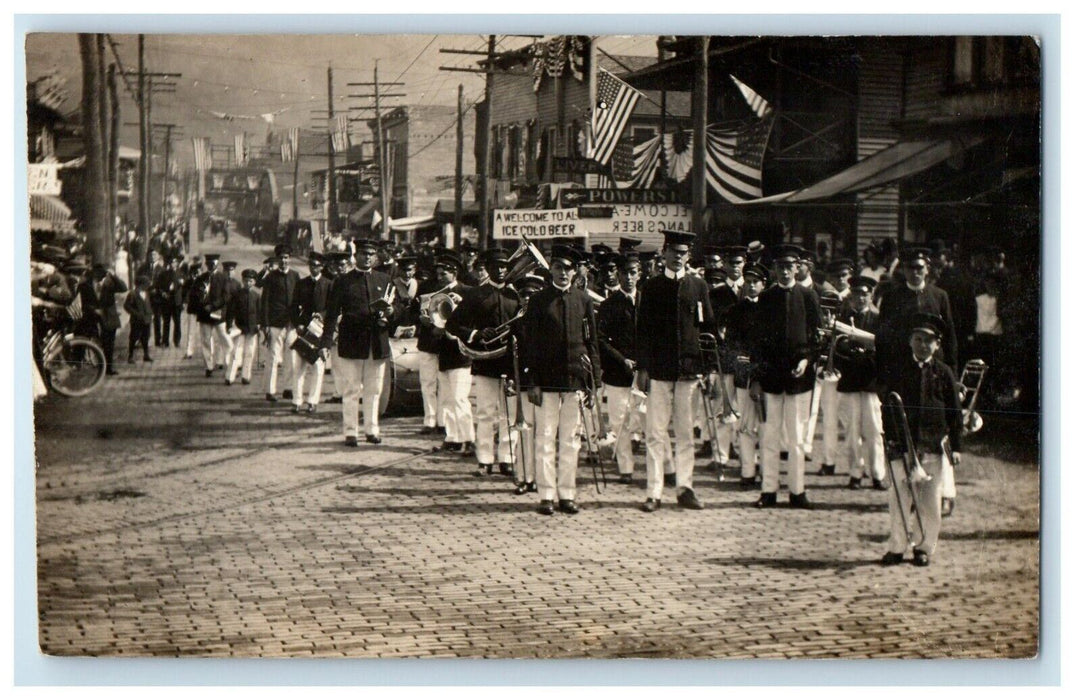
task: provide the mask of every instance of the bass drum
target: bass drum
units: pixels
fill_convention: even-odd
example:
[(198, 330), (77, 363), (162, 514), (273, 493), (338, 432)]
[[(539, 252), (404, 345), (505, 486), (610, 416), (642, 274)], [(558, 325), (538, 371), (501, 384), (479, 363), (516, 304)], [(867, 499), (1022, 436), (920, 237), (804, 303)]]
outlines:
[(424, 412), (420, 388), (419, 367), (419, 355), (416, 338), (391, 338), (390, 342), (392, 353), (392, 359), (388, 366), (380, 401), (380, 415), (420, 415)]

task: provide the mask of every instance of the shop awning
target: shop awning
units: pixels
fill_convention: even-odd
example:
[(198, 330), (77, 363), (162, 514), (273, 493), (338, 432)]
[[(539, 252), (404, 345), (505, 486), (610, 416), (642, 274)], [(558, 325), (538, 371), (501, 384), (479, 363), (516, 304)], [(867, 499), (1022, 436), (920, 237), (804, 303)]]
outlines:
[(362, 206), (348, 216), (349, 222), (355, 226), (372, 226), (372, 213), (379, 207), (379, 199), (373, 198), (363, 204)]
[[(434, 211), (434, 215), (437, 223), (453, 223), (454, 219), (454, 199), (442, 198), (437, 201)], [(476, 222), (480, 216), (480, 211), (479, 204), (475, 201), (464, 201), (462, 204), (462, 216), (465, 221)]]
[(71, 210), (60, 198), (52, 195), (30, 194), (30, 205), (31, 230), (74, 231), (74, 223), (71, 218)]
[(818, 201), (888, 185), (921, 172), (965, 151), (983, 140), (980, 135), (965, 135), (947, 139), (928, 139), (904, 141), (888, 147), (813, 185), (797, 190), (745, 201), (737, 204), (785, 204)]
[(392, 231), (403, 232), (408, 232), (431, 227), (436, 225), (436, 220), (434, 214), (427, 215), (399, 218), (389, 220), (389, 227)]

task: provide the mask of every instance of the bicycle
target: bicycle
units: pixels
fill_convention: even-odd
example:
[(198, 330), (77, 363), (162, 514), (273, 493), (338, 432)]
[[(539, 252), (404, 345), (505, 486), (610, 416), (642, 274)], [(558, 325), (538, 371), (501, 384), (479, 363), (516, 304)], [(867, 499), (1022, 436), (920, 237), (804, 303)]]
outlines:
[(44, 332), (39, 343), (40, 351), (35, 358), (47, 386), (61, 395), (68, 397), (79, 397), (87, 395), (99, 388), (104, 382), (107, 367), (104, 351), (97, 341), (89, 337), (76, 334), (73, 329), (75, 320), (69, 307), (34, 298), (34, 305), (41, 309)]

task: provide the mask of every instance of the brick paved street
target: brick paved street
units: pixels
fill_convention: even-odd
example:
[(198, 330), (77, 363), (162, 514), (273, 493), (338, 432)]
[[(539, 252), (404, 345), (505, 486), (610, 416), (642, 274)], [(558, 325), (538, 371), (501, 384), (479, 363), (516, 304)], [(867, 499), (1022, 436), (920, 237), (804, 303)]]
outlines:
[[(265, 403), (260, 372), (249, 387), (223, 385), (220, 376), (205, 380), (199, 360), (184, 360), (179, 349), (155, 350), (155, 364), (118, 365), (122, 374), (93, 396), (69, 401), (50, 396), (36, 407), (40, 643), (45, 654), (135, 655), (425, 657), (1029, 657), (1037, 652), (1039, 525), (1035, 422), (992, 418), (969, 447), (958, 475), (960, 497), (930, 568), (878, 567), (887, 533), (887, 493), (846, 490), (846, 477), (807, 476), (813, 512), (751, 509), (755, 495), (700, 468), (695, 481), (706, 511), (681, 511), (667, 488), (660, 513), (639, 513), (645, 477), (641, 456), (634, 486), (611, 484), (598, 496), (586, 465), (579, 470), (579, 516), (534, 514), (535, 496), (515, 496), (506, 478), (475, 479), (470, 462), (430, 452), (439, 443), (417, 435), (417, 417), (386, 419), (382, 446), (354, 449), (342, 445), (338, 407), (325, 405), (313, 416), (293, 416), (286, 403)], [(116, 344), (126, 349), (126, 330)]]

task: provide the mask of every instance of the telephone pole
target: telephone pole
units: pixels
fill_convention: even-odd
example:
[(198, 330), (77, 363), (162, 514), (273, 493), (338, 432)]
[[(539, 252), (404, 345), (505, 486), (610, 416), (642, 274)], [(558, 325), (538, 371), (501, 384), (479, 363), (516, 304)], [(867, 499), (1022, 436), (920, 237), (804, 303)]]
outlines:
[(333, 100), (333, 68), (329, 65), (327, 70), (328, 100), (328, 174), (327, 178), (328, 194), (327, 200), (328, 210), (327, 214), (328, 220), (327, 226), (330, 233), (338, 233), (338, 216), (337, 195), (334, 171), (335, 166), (334, 141), (335, 118)]
[(363, 82), (347, 83), (351, 86), (370, 86), (374, 88), (372, 95), (350, 94), (354, 98), (374, 98), (374, 107), (361, 107), (353, 108), (359, 110), (374, 109), (376, 126), (376, 160), (378, 164), (380, 187), (380, 211), (381, 217), (380, 238), (386, 240), (390, 238), (388, 192), (388, 171), (394, 164), (389, 163), (386, 155), (382, 122), (381, 98), (402, 97), (403, 93), (391, 94), (380, 94), (380, 87), (397, 86), (405, 85), (401, 82), (380, 82), (378, 75), (378, 58), (374, 66), (372, 83)]
[(457, 247), (461, 242), (462, 228), (463, 171), (463, 154), (464, 132), (463, 118), (464, 104), (463, 85), (459, 83), (458, 90), (456, 140), (455, 185), (454, 232), (453, 247)]
[(127, 74), (136, 76), (137, 82), (137, 99), (140, 112), (140, 148), (139, 187), (139, 216), (145, 242), (149, 242), (150, 230), (150, 188), (152, 156), (152, 93), (175, 93), (175, 83), (155, 81), (156, 78), (169, 79), (182, 77), (182, 73), (153, 72), (146, 70), (145, 59), (145, 36), (141, 33), (138, 37), (138, 68), (134, 71), (127, 71)]
[(706, 130), (708, 117), (709, 61), (709, 36), (701, 36), (699, 42), (694, 89), (692, 95), (694, 127), (692, 175), (692, 230), (698, 232), (702, 237), (706, 200)]

